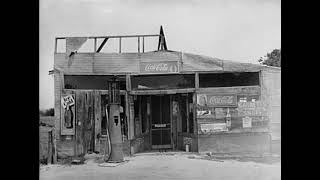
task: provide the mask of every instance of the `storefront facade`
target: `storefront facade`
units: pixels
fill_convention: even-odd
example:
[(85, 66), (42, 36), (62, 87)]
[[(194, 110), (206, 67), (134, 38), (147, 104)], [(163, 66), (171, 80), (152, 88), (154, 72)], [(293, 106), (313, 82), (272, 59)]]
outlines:
[(157, 51), (142, 53), (81, 53), (75, 54), (71, 57), (63, 53), (55, 53), (54, 71), (55, 87), (55, 105), (57, 149), (58, 157), (79, 156), (89, 152), (105, 153), (108, 149), (106, 131), (107, 127), (108, 99), (107, 80), (116, 75), (120, 81), (121, 106), (120, 112), (123, 141), (123, 152), (128, 155), (140, 152), (161, 149), (185, 150), (187, 144), (192, 152), (232, 153), (262, 153), (270, 151), (271, 132), (269, 126), (271, 119), (270, 93), (265, 83), (264, 71), (269, 67), (252, 64), (233, 62), (186, 53), (171, 51)]

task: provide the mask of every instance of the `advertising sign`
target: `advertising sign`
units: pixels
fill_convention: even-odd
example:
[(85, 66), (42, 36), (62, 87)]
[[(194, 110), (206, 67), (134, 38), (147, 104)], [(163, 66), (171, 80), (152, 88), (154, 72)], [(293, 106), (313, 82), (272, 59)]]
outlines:
[(72, 95), (66, 95), (68, 96), (63, 96), (61, 100), (63, 108), (65, 108), (65, 109), (70, 106), (74, 105), (75, 103), (74, 99)]
[(208, 132), (226, 131), (227, 131), (227, 128), (226, 123), (213, 123), (211, 124), (202, 124), (200, 125), (201, 129), (201, 131), (205, 133)]
[(220, 107), (232, 106), (236, 106), (237, 104), (237, 98), (235, 94), (229, 95), (221, 95), (203, 94), (198, 94), (197, 97), (197, 104), (200, 106)]
[(165, 73), (163, 74), (171, 73), (179, 73), (178, 62), (179, 61), (165, 61), (163, 62), (140, 62), (140, 73), (155, 74)]
[(251, 118), (247, 116), (243, 118), (242, 117), (243, 124), (243, 128), (251, 128), (252, 126), (252, 118)]

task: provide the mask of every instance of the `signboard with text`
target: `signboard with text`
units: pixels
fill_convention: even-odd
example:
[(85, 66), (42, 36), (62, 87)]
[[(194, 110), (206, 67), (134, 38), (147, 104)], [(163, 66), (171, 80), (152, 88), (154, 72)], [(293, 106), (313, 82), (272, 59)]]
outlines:
[(251, 118), (247, 116), (243, 118), (242, 117), (243, 124), (243, 128), (251, 128), (252, 126), (252, 118)]
[(178, 61), (164, 61), (162, 62), (140, 62), (140, 73), (149, 74), (159, 74), (163, 73), (164, 74), (179, 73)]
[(202, 124), (201, 123), (200, 128), (202, 132), (203, 133), (217, 132), (226, 131), (227, 131), (227, 128), (226, 123), (212, 123), (210, 124)]
[(222, 95), (204, 94), (198, 94), (197, 97), (197, 103), (199, 106), (216, 107), (224, 107), (233, 106), (237, 106), (237, 98), (235, 94), (227, 95)]

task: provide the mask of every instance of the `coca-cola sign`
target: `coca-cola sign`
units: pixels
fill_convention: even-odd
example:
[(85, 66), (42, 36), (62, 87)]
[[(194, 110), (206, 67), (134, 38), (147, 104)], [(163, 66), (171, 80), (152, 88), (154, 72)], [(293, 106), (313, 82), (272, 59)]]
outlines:
[(178, 73), (179, 71), (178, 66), (178, 62), (174, 61), (176, 62), (141, 62), (140, 65), (140, 72), (143, 73)]
[(205, 94), (198, 94), (197, 97), (197, 104), (204, 107), (208, 106), (211, 107), (224, 107), (233, 106), (237, 106), (237, 98), (235, 94), (225, 95), (206, 94)]

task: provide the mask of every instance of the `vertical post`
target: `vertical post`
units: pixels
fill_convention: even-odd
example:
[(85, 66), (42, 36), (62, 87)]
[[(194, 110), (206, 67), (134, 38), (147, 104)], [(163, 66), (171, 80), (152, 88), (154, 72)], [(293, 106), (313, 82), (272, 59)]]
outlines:
[(143, 47), (143, 50), (142, 50), (144, 54), (144, 36), (142, 37), (143, 39), (142, 43)]
[(193, 111), (194, 116), (193, 119), (193, 124), (194, 124), (193, 126), (194, 134), (197, 134), (198, 132), (198, 126), (196, 116), (197, 118), (197, 103), (196, 105), (197, 99), (197, 92), (199, 89), (199, 74), (197, 71), (195, 74), (195, 93), (193, 93), (193, 108), (194, 106)]
[(119, 39), (119, 53), (121, 53), (121, 36)]
[(186, 110), (187, 114), (187, 133), (191, 133), (189, 131), (189, 125), (190, 127), (189, 122), (189, 117), (190, 119), (189, 114), (189, 94), (187, 94), (186, 99), (186, 105), (187, 107), (186, 108), (187, 112)]
[(57, 38), (55, 38), (55, 46), (54, 53), (57, 53)]
[(194, 132), (193, 132), (196, 136), (198, 132), (198, 126), (196, 116), (197, 118), (197, 111), (196, 107), (197, 108), (196, 104), (197, 100), (196, 98), (197, 98), (196, 92), (194, 93), (193, 94), (193, 107), (194, 105), (193, 112), (193, 128)]
[(97, 38), (94, 38), (94, 51), (96, 54), (97, 48), (96, 50), (97, 45), (96, 47), (97, 43)]
[(54, 128), (53, 128), (52, 132), (53, 138), (52, 144), (53, 143), (52, 145), (53, 147), (52, 151), (53, 149), (53, 159), (52, 163), (55, 164), (57, 163), (57, 159), (56, 146), (56, 133)]
[(124, 116), (126, 116), (125, 120), (127, 125), (127, 130), (126, 128), (127, 139), (131, 139), (128, 137), (130, 137), (129, 133), (130, 129), (129, 125), (130, 126), (129, 122), (130, 124), (130, 111), (129, 113), (130, 108), (128, 91), (126, 91), (125, 96), (125, 109), (126, 115)]
[(134, 103), (133, 96), (129, 96), (129, 102), (130, 114), (129, 129), (129, 136), (130, 140), (134, 139), (134, 127), (135, 129), (134, 125), (135, 127), (134, 120)]
[[(134, 138), (134, 103), (132, 98), (133, 97), (128, 94), (127, 100), (128, 112), (129, 113), (128, 120), (128, 139), (131, 140)], [(127, 92), (130, 92), (131, 90), (131, 83), (130, 74), (126, 74), (126, 88)]]
[(199, 88), (199, 74), (197, 71), (195, 74), (195, 89), (198, 90)]
[(140, 53), (140, 37), (138, 35), (138, 53)]

